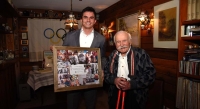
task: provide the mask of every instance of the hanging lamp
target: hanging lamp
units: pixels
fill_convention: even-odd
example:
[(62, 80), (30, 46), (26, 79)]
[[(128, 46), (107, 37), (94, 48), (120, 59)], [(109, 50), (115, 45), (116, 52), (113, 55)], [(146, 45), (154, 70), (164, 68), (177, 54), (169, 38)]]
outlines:
[(64, 24), (67, 25), (68, 25), (72, 28), (74, 25), (78, 25), (77, 19), (76, 21), (74, 14), (73, 16), (72, 7), (72, 0), (71, 1), (71, 12), (70, 10), (69, 18), (67, 18)]

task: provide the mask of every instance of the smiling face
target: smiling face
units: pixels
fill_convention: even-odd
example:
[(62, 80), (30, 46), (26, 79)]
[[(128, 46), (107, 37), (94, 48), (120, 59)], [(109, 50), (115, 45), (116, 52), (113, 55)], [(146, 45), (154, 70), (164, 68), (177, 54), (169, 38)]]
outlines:
[(120, 31), (116, 33), (114, 40), (115, 40), (115, 44), (116, 48), (121, 54), (123, 56), (127, 53), (131, 45), (130, 41), (131, 41), (130, 37), (131, 38), (127, 32), (123, 31)]
[(82, 25), (83, 29), (93, 29), (93, 27), (96, 22), (95, 16), (93, 12), (87, 11), (83, 13), (82, 20)]

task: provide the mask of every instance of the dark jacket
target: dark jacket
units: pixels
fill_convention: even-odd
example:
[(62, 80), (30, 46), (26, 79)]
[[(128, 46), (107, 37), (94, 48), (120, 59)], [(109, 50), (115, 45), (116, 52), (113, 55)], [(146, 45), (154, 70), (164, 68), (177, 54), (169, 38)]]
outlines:
[[(80, 40), (80, 35), (81, 29), (79, 29), (68, 33), (67, 34), (63, 42), (63, 46), (67, 46), (80, 47), (80, 42), (79, 38)], [(94, 30), (94, 38), (92, 43), (90, 47), (91, 48), (100, 48), (101, 53), (101, 57), (104, 57), (105, 55), (105, 37), (101, 35), (101, 34)]]
[[(146, 99), (147, 101), (147, 96), (148, 86), (154, 82), (156, 73), (154, 66), (149, 56), (143, 49), (139, 48), (131, 47), (131, 48), (127, 56), (128, 67), (129, 69), (129, 73), (128, 77), (130, 78), (131, 89), (128, 91), (132, 91), (135, 94), (136, 100), (138, 103), (141, 109), (142, 109), (145, 107)], [(116, 87), (114, 83), (115, 78), (117, 77), (118, 67), (118, 61), (119, 57), (117, 54), (114, 60), (113, 69), (113, 73), (110, 72), (110, 67), (112, 59), (116, 50), (114, 50), (109, 57), (108, 61), (105, 66), (104, 69), (104, 81), (111, 86), (109, 86), (109, 98), (113, 96), (113, 90), (117, 88)], [(131, 75), (131, 64), (130, 66), (131, 60), (131, 50), (133, 51), (134, 55), (134, 75)]]

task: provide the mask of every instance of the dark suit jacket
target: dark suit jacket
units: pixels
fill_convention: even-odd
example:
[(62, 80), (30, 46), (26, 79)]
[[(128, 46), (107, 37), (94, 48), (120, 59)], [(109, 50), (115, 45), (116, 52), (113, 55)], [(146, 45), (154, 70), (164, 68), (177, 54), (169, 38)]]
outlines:
[[(63, 42), (63, 46), (69, 46), (80, 47), (79, 38), (80, 40), (80, 32), (81, 30), (79, 29), (68, 33), (66, 36), (64, 41)], [(94, 31), (94, 38), (92, 43), (90, 47), (91, 48), (100, 48), (101, 53), (101, 57), (104, 57), (105, 55), (105, 37), (96, 31)]]

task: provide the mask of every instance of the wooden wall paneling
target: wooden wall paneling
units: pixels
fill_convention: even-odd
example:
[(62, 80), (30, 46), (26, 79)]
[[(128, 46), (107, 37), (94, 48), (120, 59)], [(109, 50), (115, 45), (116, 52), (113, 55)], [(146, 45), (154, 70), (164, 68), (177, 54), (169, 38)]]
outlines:
[(164, 95), (166, 99), (171, 99), (175, 101), (176, 100), (176, 96), (174, 96), (176, 93), (176, 86), (169, 84), (164, 84), (165, 88), (164, 86)]
[(159, 73), (163, 74), (167, 76), (174, 77), (176, 78), (177, 77), (176, 72), (177, 69), (173, 69), (168, 67), (155, 65), (156, 71), (158, 73)]
[(142, 36), (141, 39), (141, 43), (148, 43), (153, 44), (153, 36), (149, 37), (146, 37)]
[(15, 47), (14, 46), (14, 40), (15, 42), (13, 34), (6, 34), (6, 46), (7, 50), (9, 50), (10, 51), (11, 49), (13, 52)]
[(162, 59), (156, 58), (151, 58), (155, 66), (156, 65), (163, 66), (175, 69), (176, 67), (177, 69), (177, 61), (173, 60)]
[(175, 109), (176, 95), (175, 97), (176, 93), (176, 86), (169, 84), (165, 83), (164, 86), (164, 104), (166, 104), (170, 106), (171, 108)]
[(146, 50), (149, 55), (153, 58), (169, 59), (170, 60), (177, 60), (178, 56), (177, 55), (177, 49), (176, 51), (172, 51), (158, 50), (152, 49), (154, 50)]
[(9, 63), (9, 62), (4, 64), (2, 64), (4, 63), (0, 64), (0, 87), (1, 91), (0, 96), (1, 100), (0, 101), (0, 107), (3, 109), (14, 109), (16, 107), (17, 103), (17, 88), (16, 84), (15, 67), (15, 63), (13, 62)]
[[(189, 0), (180, 0), (180, 4), (181, 10), (179, 14), (180, 15), (179, 20), (179, 27), (181, 27), (183, 21), (187, 20), (187, 5), (188, 7), (187, 1)], [(178, 47), (179, 45), (178, 54), (179, 52), (178, 56), (179, 54), (179, 59), (177, 60), (182, 60), (183, 54), (182, 53), (184, 52), (185, 48), (182, 47), (189, 44), (189, 43), (184, 41), (180, 41), (181, 39), (180, 38), (182, 37), (179, 37), (179, 41), (178, 45), (179, 43)], [(181, 32), (181, 29), (179, 29), (179, 36)]]

